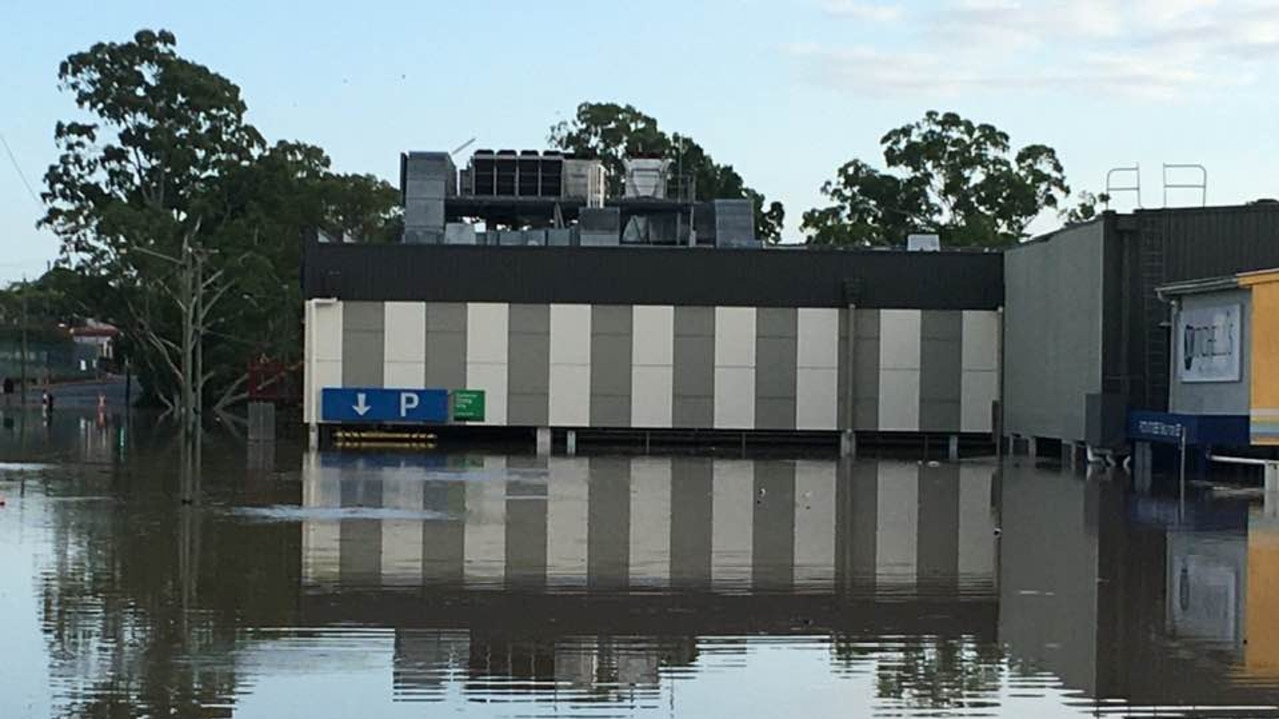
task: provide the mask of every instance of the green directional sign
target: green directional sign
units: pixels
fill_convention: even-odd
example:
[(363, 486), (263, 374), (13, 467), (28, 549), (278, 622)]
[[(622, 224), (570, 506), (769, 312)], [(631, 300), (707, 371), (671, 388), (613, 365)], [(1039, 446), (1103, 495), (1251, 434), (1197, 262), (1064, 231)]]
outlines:
[(453, 391), (453, 412), (452, 416), (454, 421), (485, 421), (485, 390), (476, 390), (460, 389)]

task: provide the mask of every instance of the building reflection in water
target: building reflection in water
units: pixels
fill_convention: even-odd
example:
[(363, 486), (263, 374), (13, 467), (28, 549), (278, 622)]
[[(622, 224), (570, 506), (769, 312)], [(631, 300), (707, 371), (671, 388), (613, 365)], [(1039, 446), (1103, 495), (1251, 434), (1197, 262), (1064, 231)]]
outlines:
[(842, 663), (857, 663), (856, 638), (893, 631), (922, 636), (994, 640), (996, 553), (993, 465), (932, 466), (898, 462), (756, 461), (686, 457), (531, 458), (494, 456), (407, 458), (310, 454), (304, 459), (302, 569), (307, 624), (348, 623), (389, 627), (395, 631), (394, 687), (400, 699), (442, 699), (448, 682), (462, 677), (468, 694), (565, 692), (611, 701), (652, 699), (662, 671), (693, 665), (706, 642), (723, 636), (716, 651), (745, 652), (743, 635), (841, 633), (835, 652)]
[(379, 702), (489, 703), (500, 713), (622, 715), (678, 708), (712, 716), (792, 706), (794, 696), (812, 696), (823, 714), (854, 705), (905, 716), (945, 711), (1032, 715), (1048, 704), (1102, 714), (1153, 707), (1178, 715), (1267, 714), (1279, 701), (1279, 520), (1239, 502), (1177, 501), (1131, 493), (1122, 476), (1083, 477), (1022, 463), (941, 465), (880, 461), (848, 463), (667, 457), (535, 458), (487, 456), (303, 455), (300, 485), (267, 478), (242, 483), (233, 469), (205, 470), (213, 498), (204, 509), (175, 513), (169, 479), (134, 452), (109, 473), (61, 474), (44, 491), (101, 498), (102, 502), (48, 502), (49, 551), (38, 581), (52, 682), (66, 713), (98, 716), (131, 710), (178, 716), (287, 715), (319, 706), (335, 678), (374, 715)]
[(1010, 466), (1002, 475), (999, 640), (1009, 649), (1015, 667), (1028, 675), (1047, 671), (1100, 707), (1116, 700), (1134, 706), (1233, 708), (1235, 712), (1272, 711), (1279, 702), (1275, 684), (1279, 615), (1275, 611), (1279, 581), (1274, 520), (1240, 502), (1197, 501), (1183, 517), (1176, 500), (1128, 493), (1121, 478), (1064, 481), (1062, 476), (1025, 466)]

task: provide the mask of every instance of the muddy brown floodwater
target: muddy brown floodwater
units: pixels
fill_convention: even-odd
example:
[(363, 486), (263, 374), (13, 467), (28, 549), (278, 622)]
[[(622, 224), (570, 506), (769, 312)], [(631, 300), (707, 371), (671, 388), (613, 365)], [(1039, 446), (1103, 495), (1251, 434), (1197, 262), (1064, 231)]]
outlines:
[(179, 506), (177, 456), (166, 431), (145, 419), (65, 412), (47, 425), (34, 417), (4, 417), (0, 446), (0, 717), (419, 717), (435, 711), (487, 717), (1162, 716), (1279, 716), (1279, 523), (1257, 502), (1136, 493), (1123, 473), (1091, 476), (1023, 461), (925, 465), (910, 461), (596, 455), (573, 458), (474, 453), (310, 454), (290, 444), (252, 450), (216, 432), (206, 440), (199, 506)]

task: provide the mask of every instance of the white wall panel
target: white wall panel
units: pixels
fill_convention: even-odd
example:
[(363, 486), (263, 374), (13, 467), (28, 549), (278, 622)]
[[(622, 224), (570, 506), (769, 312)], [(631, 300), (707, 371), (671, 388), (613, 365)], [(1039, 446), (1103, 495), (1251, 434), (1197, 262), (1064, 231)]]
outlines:
[(714, 370), (714, 427), (725, 429), (753, 429), (755, 425), (755, 366), (756, 308), (728, 307), (716, 307), (715, 312)]
[(798, 308), (797, 313), (797, 367), (801, 369), (810, 368), (834, 369), (838, 367), (839, 317), (839, 310), (832, 308)]
[(324, 387), (342, 386), (343, 303), (318, 300), (310, 300), (305, 305), (304, 352), (307, 365), (304, 375), (304, 421), (312, 424), (321, 420), (321, 392)]
[(634, 365), (673, 365), (674, 341), (674, 306), (655, 306), (635, 305), (633, 309), (633, 351), (632, 360)]
[[(423, 520), (418, 518), (390, 518), (382, 523), (381, 573), (383, 584), (418, 586), (422, 579), (423, 543)], [(423, 484), (420, 471), (415, 468), (405, 468), (397, 471), (385, 473), (383, 484), (382, 506), (387, 509), (403, 511), (407, 513), (421, 513), (423, 506)]]
[(314, 359), (319, 360), (341, 361), (343, 353), (343, 303), (318, 300), (313, 300), (308, 303), (311, 309), (310, 318), (315, 325), (314, 338)]
[(918, 431), (919, 423), (922, 314), (919, 310), (881, 310), (880, 315), (880, 382), (878, 398), (879, 429), (883, 431)]
[(754, 463), (743, 460), (717, 460), (712, 464), (712, 550), (711, 565), (712, 585), (718, 590), (741, 590), (749, 586), (753, 571)]
[(501, 587), (505, 578), (505, 552), (506, 490), (505, 461), (504, 457), (486, 456), (484, 460), (484, 470), (481, 476), (468, 478), (466, 485), (466, 516), (464, 530), (464, 581), (469, 585), (488, 588)]
[(547, 581), (550, 588), (579, 588), (586, 586), (588, 573), (589, 470), (588, 460), (584, 458), (549, 458), (548, 463), (547, 538)]
[(426, 306), (424, 302), (385, 302), (384, 307), (384, 359), (389, 362), (425, 362), (425, 350)]
[(468, 303), (467, 308), (467, 369), (466, 388), (485, 390), (486, 418), (482, 425), (504, 425), (507, 420), (509, 325), (509, 306), (504, 303)]
[(738, 367), (716, 367), (714, 371), (714, 427), (720, 429), (753, 429), (755, 425), (755, 369)]
[(961, 378), (961, 432), (990, 432), (992, 428), (992, 403), (999, 398), (999, 377), (997, 371), (963, 371)]
[(795, 468), (794, 567), (794, 586), (799, 591), (821, 591), (833, 588), (835, 576), (836, 530), (836, 490), (838, 466), (837, 462), (798, 461)]
[(631, 467), (630, 543), (629, 568), (631, 585), (642, 587), (664, 587), (668, 585), (670, 572), (671, 496), (672, 471), (670, 458), (639, 457), (632, 460)]
[(755, 367), (756, 313), (754, 307), (715, 307), (715, 367)]
[(962, 581), (970, 581), (986, 579), (994, 580), (996, 575), (995, 566), (996, 545), (994, 516), (991, 504), (991, 496), (994, 468), (986, 466), (961, 465), (958, 516), (958, 571)]
[(631, 421), (632, 428), (671, 428), (673, 419), (673, 393), (674, 373), (672, 365), (642, 366), (636, 365), (632, 367)]
[[(340, 581), (340, 521), (336, 519), (309, 519), (302, 522), (302, 576), (305, 583), (320, 584)], [(327, 469), (322, 466), (319, 453), (311, 452), (306, 455), (303, 462), (302, 506), (308, 508), (328, 508), (341, 506), (340, 472), (335, 469)]]
[(837, 430), (838, 398), (838, 369), (805, 368), (801, 367), (797, 369), (796, 386), (796, 430)]
[(563, 427), (589, 426), (590, 390), (590, 365), (552, 365), (550, 367), (549, 390), (549, 422), (552, 426)]
[(1000, 313), (993, 311), (970, 311), (963, 311), (962, 344), (962, 369), (967, 370), (978, 370), (997, 371), (1000, 334)]
[(961, 401), (961, 432), (989, 432), (992, 428), (991, 405), (999, 396), (999, 367), (1000, 313), (993, 311), (965, 311), (963, 315)]
[(550, 309), (549, 423), (554, 426), (589, 426), (591, 339), (591, 306), (583, 304), (551, 304)]
[(881, 369), (878, 403), (879, 415), (879, 430), (884, 431), (919, 431), (920, 386), (920, 370)]
[(587, 304), (552, 304), (549, 311), (550, 333), (551, 338), (549, 360), (551, 364), (589, 365), (590, 361), (591, 317), (593, 308)]

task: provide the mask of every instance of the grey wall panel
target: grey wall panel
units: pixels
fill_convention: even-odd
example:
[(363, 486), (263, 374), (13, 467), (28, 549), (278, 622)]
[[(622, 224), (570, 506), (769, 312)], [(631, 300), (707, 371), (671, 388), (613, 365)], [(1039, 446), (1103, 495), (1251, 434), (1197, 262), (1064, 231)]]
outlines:
[(848, 546), (846, 551), (850, 573), (840, 585), (846, 588), (855, 588), (860, 592), (873, 592), (876, 584), (877, 564), (879, 463), (875, 461), (862, 461), (851, 464), (849, 493), (851, 497), (851, 521), (842, 524), (839, 530)]
[(671, 473), (670, 576), (672, 587), (678, 589), (709, 589), (711, 581), (712, 553), (712, 514), (713, 480), (712, 459), (703, 457), (676, 457), (671, 458)]
[(444, 514), (448, 519), (430, 519), (423, 522), (422, 533), (422, 571), (424, 583), (432, 584), (461, 585), (464, 575), (465, 522), (466, 502), (465, 485), (461, 482), (426, 481), (423, 490), (423, 506), (425, 510)]
[(629, 427), (631, 419), (631, 393), (633, 350), (633, 309), (628, 306), (597, 305), (591, 308), (591, 398), (590, 417), (591, 425), (597, 427)]
[(382, 302), (346, 302), (343, 307), (342, 382), (345, 387), (379, 387), (383, 386), (385, 308)]
[(759, 308), (756, 313), (755, 418), (755, 429), (794, 430), (796, 418), (797, 337), (798, 329), (797, 311), (793, 308)]
[(1022, 245), (1005, 252), (1007, 305), (1004, 315), (1004, 431), (1009, 434), (1055, 438), (1070, 441), (1084, 441), (1086, 395), (1102, 391), (1102, 341), (1103, 309), (1104, 223), (1099, 222), (1067, 229), (1046, 240)]
[(760, 461), (754, 465), (754, 492), (756, 499), (752, 521), (752, 587), (756, 590), (787, 590), (792, 587), (794, 576), (795, 522), (795, 466), (793, 462), (776, 462)]
[[(1191, 295), (1181, 298), (1182, 308), (1190, 309), (1236, 304), (1241, 305), (1240, 381), (1232, 382), (1189, 383), (1179, 381), (1178, 369), (1174, 366), (1171, 373), (1169, 410), (1175, 413), (1247, 415), (1251, 413), (1251, 391), (1252, 315), (1250, 290), (1235, 290), (1201, 295)], [(1174, 351), (1171, 357), (1176, 358), (1178, 354)]]
[(920, 586), (942, 590), (947, 597), (957, 587), (959, 560), (958, 553), (960, 466), (956, 464), (944, 464), (939, 467), (919, 466), (917, 570), (917, 581)]
[[(537, 589), (545, 586), (547, 577), (547, 484), (543, 481), (514, 478), (507, 482), (505, 545), (505, 579), (507, 586), (522, 589)], [(533, 457), (508, 457), (508, 469), (545, 469), (546, 460)]]
[(426, 339), (425, 386), (432, 388), (457, 389), (466, 387), (467, 321), (467, 305), (460, 303), (426, 303)]
[(630, 460), (625, 458), (612, 458), (596, 457), (589, 460), (590, 479), (588, 492), (587, 569), (588, 586), (594, 589), (625, 589), (629, 582), (630, 524)]
[(926, 432), (958, 432), (961, 426), (962, 366), (962, 345), (963, 315), (961, 311), (922, 311), (921, 321), (920, 430)]
[(508, 381), (507, 424), (515, 426), (544, 426), (548, 424), (549, 408), (550, 305), (510, 305), (508, 329)]
[(673, 425), (678, 428), (714, 426), (714, 375), (715, 313), (713, 307), (676, 307), (674, 311), (673, 386)]
[(921, 309), (994, 309), (1002, 304), (1002, 265), (998, 253), (874, 251), (840, 249), (691, 251), (686, 248), (548, 247), (533, 251), (519, 247), (439, 245), (351, 245), (308, 243), (304, 264), (306, 296), (358, 300), (399, 300), (532, 303), (641, 304), (692, 306), (847, 307)]
[[(375, 519), (346, 519), (339, 522), (339, 576), (342, 583), (378, 586), (381, 579), (382, 521)], [(381, 507), (383, 487), (381, 477), (370, 479), (345, 479), (341, 482), (340, 503), (342, 507)]]
[(880, 314), (878, 310), (855, 310), (853, 346), (853, 427), (858, 430), (873, 431), (879, 428), (880, 336)]

